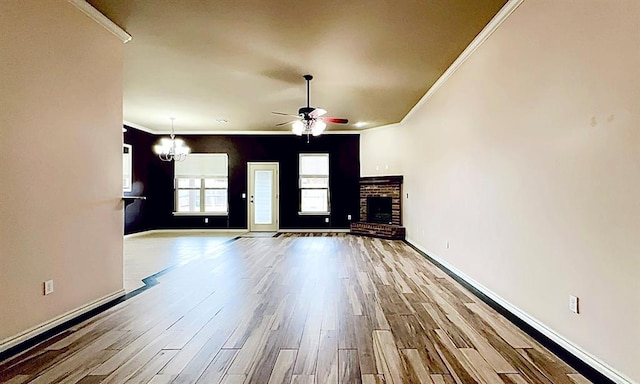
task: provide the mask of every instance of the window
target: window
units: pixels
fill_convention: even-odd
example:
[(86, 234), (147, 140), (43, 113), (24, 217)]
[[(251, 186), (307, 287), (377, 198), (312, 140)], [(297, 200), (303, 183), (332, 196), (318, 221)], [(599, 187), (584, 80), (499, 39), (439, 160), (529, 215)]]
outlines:
[(227, 154), (191, 154), (183, 161), (175, 163), (175, 214), (191, 215), (195, 214), (224, 215), (228, 214), (228, 159)]
[(325, 214), (329, 213), (329, 154), (299, 154), (299, 177), (300, 199), (300, 214)]
[(123, 144), (123, 192), (132, 192), (132, 146), (128, 144)]

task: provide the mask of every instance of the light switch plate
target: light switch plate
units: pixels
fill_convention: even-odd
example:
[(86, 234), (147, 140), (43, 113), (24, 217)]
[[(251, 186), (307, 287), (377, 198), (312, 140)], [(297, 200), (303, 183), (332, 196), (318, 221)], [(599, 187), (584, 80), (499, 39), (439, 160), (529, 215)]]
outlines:
[(44, 295), (48, 295), (52, 293), (53, 293), (54, 289), (53, 280), (48, 280), (43, 283), (44, 288)]

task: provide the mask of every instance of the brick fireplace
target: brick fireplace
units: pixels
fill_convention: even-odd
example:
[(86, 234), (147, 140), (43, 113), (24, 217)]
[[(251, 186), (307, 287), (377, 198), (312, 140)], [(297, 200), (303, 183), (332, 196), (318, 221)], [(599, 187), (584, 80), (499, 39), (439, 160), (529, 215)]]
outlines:
[(402, 197), (402, 186), (403, 176), (379, 176), (375, 177), (364, 177), (360, 179), (360, 222), (351, 223), (350, 232), (354, 234), (366, 235), (390, 239), (404, 239), (405, 235), (405, 229), (402, 225), (402, 211), (401, 207)]

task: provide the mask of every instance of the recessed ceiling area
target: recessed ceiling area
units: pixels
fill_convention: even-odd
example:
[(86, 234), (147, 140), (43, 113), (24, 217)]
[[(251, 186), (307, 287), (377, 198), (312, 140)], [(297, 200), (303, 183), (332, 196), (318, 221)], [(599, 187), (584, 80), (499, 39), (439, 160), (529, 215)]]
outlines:
[(327, 131), (356, 131), (399, 122), (447, 69), (506, 2), (501, 0), (362, 1), (309, 0), (304, 2), (275, 0), (257, 1), (207, 0), (176, 1), (117, 0), (87, 0), (90, 4), (134, 37), (124, 48), (124, 120), (154, 131), (169, 131), (174, 116), (176, 132), (290, 131), (290, 125), (279, 126), (289, 117), (274, 115), (272, 111), (296, 114), (299, 108), (306, 105), (306, 90), (303, 75), (308, 73), (314, 76), (310, 90), (311, 106), (323, 108), (331, 116), (350, 119), (347, 125), (328, 124)]

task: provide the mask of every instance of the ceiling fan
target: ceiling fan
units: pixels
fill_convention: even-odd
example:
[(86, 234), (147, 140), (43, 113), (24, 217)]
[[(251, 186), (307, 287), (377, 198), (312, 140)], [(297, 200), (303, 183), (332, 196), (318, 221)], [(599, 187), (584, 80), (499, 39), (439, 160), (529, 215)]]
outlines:
[(292, 123), (292, 132), (298, 136), (307, 135), (319, 136), (326, 129), (326, 123), (341, 124), (347, 124), (349, 119), (329, 117), (322, 117), (327, 111), (320, 108), (311, 107), (309, 94), (310, 81), (314, 78), (309, 73), (303, 76), (307, 85), (307, 107), (301, 107), (298, 111), (298, 115), (278, 112), (272, 112), (273, 114), (296, 117), (298, 119), (275, 125), (280, 126)]

